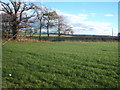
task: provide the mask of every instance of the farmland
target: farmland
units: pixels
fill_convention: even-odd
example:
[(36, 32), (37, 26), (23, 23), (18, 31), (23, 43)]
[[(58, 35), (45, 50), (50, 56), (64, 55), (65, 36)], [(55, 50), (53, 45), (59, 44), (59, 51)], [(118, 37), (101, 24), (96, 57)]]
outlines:
[(2, 52), (3, 58), (2, 64), (3, 74), (3, 87), (6, 88), (117, 88), (118, 86), (118, 43), (116, 42), (9, 42), (2, 48), (3, 50), (3, 54)]

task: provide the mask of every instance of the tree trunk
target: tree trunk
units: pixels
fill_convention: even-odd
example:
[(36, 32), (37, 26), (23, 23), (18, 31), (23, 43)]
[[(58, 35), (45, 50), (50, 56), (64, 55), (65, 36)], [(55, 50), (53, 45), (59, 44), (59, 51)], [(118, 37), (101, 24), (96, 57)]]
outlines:
[(13, 40), (16, 40), (17, 38), (17, 31), (13, 31)]
[(58, 35), (60, 38), (60, 29), (58, 29)]
[(40, 27), (39, 30), (40, 28), (39, 35), (39, 40), (41, 40), (41, 27), (42, 29), (41, 25)]
[(26, 36), (26, 29), (25, 31), (25, 38)]
[(17, 26), (15, 25), (14, 24), (12, 29), (13, 33), (13, 40), (16, 40), (17, 38)]
[(49, 26), (47, 26), (47, 34), (49, 38)]

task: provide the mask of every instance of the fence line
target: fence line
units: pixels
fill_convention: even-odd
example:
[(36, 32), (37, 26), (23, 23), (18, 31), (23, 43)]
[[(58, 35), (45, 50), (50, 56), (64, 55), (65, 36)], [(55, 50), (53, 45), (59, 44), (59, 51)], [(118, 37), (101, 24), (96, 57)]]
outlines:
[(15, 35), (10, 38), (2, 44), (2, 47), (8, 42), (12, 39), (14, 38), (12, 37), (14, 37), (18, 34), (16, 33)]

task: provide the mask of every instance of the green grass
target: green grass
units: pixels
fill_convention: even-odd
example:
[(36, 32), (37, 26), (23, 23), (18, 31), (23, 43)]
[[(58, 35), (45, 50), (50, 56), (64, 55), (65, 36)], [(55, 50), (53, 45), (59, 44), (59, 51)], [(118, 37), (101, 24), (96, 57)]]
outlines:
[[(118, 43), (106, 42), (64, 42), (14, 42), (8, 42), (3, 48), (3, 79), (3, 87), (8, 88), (14, 87), (15, 88), (117, 88), (118, 84)], [(13, 76), (9, 76), (10, 73)]]

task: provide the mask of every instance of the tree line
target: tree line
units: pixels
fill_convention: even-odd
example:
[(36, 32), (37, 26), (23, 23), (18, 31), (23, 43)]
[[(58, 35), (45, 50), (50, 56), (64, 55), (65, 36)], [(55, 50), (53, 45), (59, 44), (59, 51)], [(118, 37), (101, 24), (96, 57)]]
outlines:
[(0, 3), (2, 8), (0, 10), (1, 11), (0, 15), (2, 18), (2, 31), (4, 36), (4, 33), (10, 34), (11, 32), (14, 40), (17, 38), (17, 34), (19, 30), (30, 31), (32, 27), (33, 28), (37, 30), (37, 33), (39, 30), (39, 40), (41, 37), (42, 29), (45, 29), (48, 37), (49, 37), (50, 33), (50, 29), (54, 29), (55, 30), (54, 32), (58, 34), (59, 38), (60, 37), (62, 33), (63, 34), (69, 33), (73, 34), (73, 31), (71, 25), (70, 25), (66, 22), (66, 18), (64, 16), (60, 15), (54, 10), (42, 5), (36, 5), (33, 3), (31, 3), (21, 2), (21, 0), (15, 1), (17, 0), (13, 1), (15, 0), (9, 0), (10, 2), (11, 3), (7, 3), (0, 1)]

